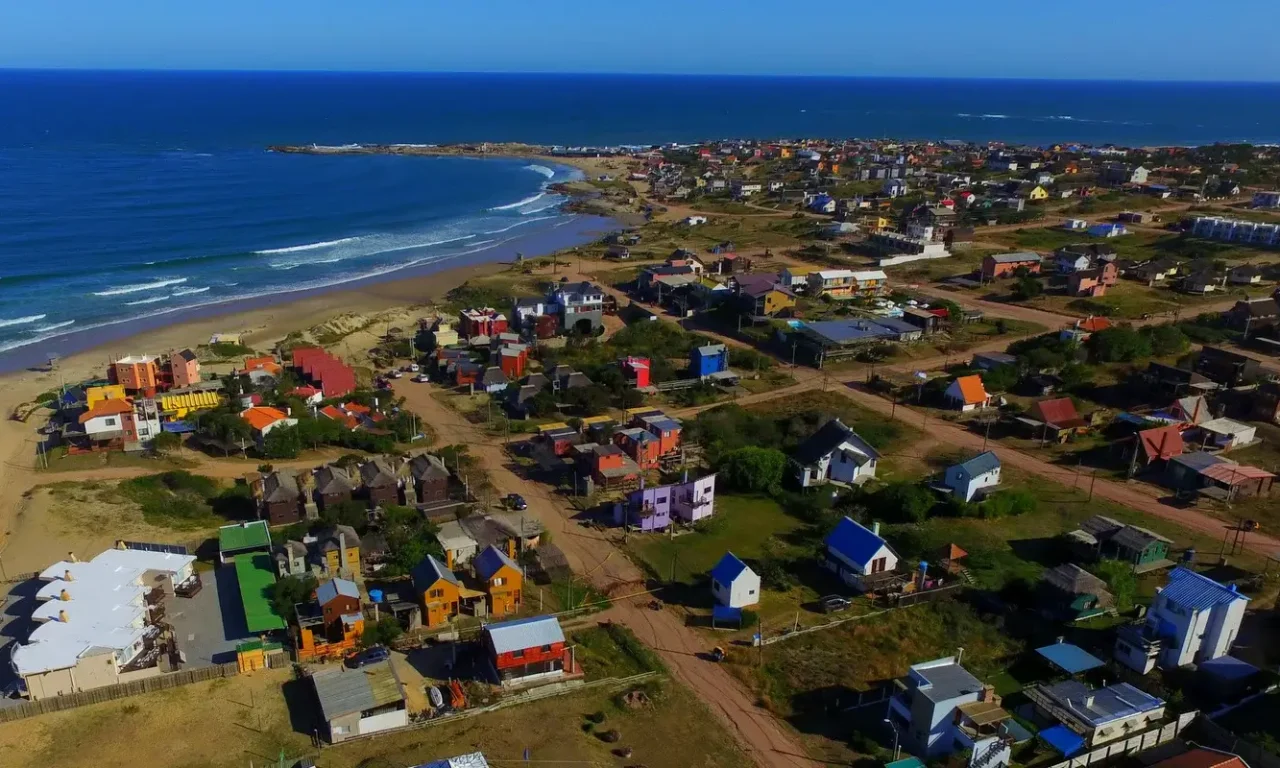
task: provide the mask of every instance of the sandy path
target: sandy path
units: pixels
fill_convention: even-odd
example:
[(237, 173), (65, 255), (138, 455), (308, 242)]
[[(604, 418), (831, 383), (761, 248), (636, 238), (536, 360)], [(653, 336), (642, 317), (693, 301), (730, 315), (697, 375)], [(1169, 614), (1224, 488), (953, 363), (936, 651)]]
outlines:
[[(563, 550), (578, 578), (588, 578), (599, 590), (629, 593), (643, 589), (643, 574), (601, 531), (579, 525), (573, 518), (576, 513), (553, 490), (542, 484), (523, 479), (513, 469), (500, 438), (495, 438), (431, 396), (436, 387), (396, 381), (396, 392), (406, 398), (406, 405), (436, 429), (442, 441), (466, 443), (473, 455), (481, 459), (499, 496), (519, 492), (529, 504), (527, 512), (538, 519), (551, 533), (551, 542)], [(785, 768), (818, 764), (804, 756), (803, 748), (786, 726), (755, 705), (755, 698), (718, 665), (695, 655), (709, 651), (708, 642), (669, 611), (656, 612), (643, 607), (644, 600), (621, 600), (604, 615), (632, 629), (642, 641), (659, 652), (678, 680), (689, 686), (745, 745), (758, 764), (767, 768)]]

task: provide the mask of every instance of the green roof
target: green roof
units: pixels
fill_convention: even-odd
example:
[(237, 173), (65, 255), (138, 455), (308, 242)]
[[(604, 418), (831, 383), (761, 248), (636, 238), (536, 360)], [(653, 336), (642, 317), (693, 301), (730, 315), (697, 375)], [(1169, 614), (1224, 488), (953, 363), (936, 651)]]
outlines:
[(271, 544), (270, 534), (266, 521), (254, 521), (219, 527), (219, 548), (221, 552), (244, 550), (259, 547), (270, 548)]
[(271, 591), (277, 579), (270, 555), (263, 553), (241, 555), (235, 558), (235, 568), (248, 631), (258, 633), (284, 629), (285, 623), (275, 610), (271, 601)]
[(240, 642), (237, 646), (237, 652), (246, 652), (259, 650), (266, 651), (274, 651), (283, 649), (282, 643), (276, 642), (269, 642), (258, 639)]

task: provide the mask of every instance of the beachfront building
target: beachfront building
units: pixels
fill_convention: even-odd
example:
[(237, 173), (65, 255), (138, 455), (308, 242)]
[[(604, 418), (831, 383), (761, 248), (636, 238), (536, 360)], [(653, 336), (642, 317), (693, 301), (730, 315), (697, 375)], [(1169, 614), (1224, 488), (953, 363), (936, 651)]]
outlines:
[(1006, 725), (1013, 717), (1004, 710), (992, 687), (984, 684), (962, 667), (954, 656), (911, 665), (906, 678), (898, 682), (901, 691), (890, 699), (888, 721), (903, 744), (912, 754), (925, 759), (938, 759), (958, 751), (967, 750), (970, 756), (967, 765), (973, 768), (1000, 768), (1009, 764), (1014, 736)]
[(10, 662), (15, 673), (22, 681), (28, 698), (37, 700), (160, 675), (162, 662), (173, 652), (172, 641), (163, 637), (164, 600), (200, 581), (194, 570), (195, 557), (187, 554), (185, 548), (150, 544), (148, 549), (133, 549), (121, 542), (116, 548), (104, 551), (86, 563), (73, 558), (51, 565), (38, 575), (41, 583), (30, 618), (35, 626), (24, 643), (14, 645)]
[(814, 296), (829, 296), (834, 299), (845, 299), (861, 295), (872, 295), (882, 292), (887, 285), (887, 274), (881, 270), (857, 271), (842, 269), (811, 272), (808, 276), (808, 294)]
[(1156, 665), (1168, 669), (1207, 662), (1227, 655), (1238, 637), (1248, 599), (1233, 585), (1224, 585), (1189, 569), (1179, 567), (1170, 572), (1168, 583), (1159, 590), (1143, 624), (1124, 627), (1118, 634), (1115, 649), (1116, 660), (1145, 675)]
[(298, 422), (289, 412), (270, 407), (260, 406), (254, 406), (241, 411), (240, 416), (249, 426), (252, 432), (256, 443), (260, 449), (264, 446), (266, 436), (275, 428), (295, 426)]
[(155, 356), (145, 355), (132, 355), (116, 359), (108, 367), (108, 378), (111, 383), (120, 385), (129, 394), (153, 397), (160, 385), (159, 367)]
[(877, 462), (881, 456), (873, 447), (837, 418), (829, 421), (797, 447), (791, 458), (792, 469), (800, 487), (805, 488), (833, 481), (846, 484), (855, 485), (875, 477)]

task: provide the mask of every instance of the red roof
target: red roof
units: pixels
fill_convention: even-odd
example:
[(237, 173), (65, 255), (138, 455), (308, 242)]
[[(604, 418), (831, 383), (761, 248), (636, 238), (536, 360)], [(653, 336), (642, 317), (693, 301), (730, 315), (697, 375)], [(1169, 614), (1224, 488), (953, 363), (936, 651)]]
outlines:
[(1077, 322), (1076, 326), (1079, 330), (1092, 333), (1104, 330), (1111, 327), (1112, 323), (1109, 319), (1102, 317), (1091, 317), (1085, 320)]
[(1232, 485), (1244, 480), (1251, 480), (1273, 478), (1274, 474), (1261, 469), (1247, 465), (1230, 464), (1225, 462), (1207, 467), (1199, 473), (1204, 476)]
[(1204, 748), (1196, 748), (1171, 758), (1156, 763), (1149, 768), (1248, 768), (1247, 764), (1237, 756)]
[(267, 407), (253, 407), (242, 412), (241, 416), (253, 429), (260, 431), (288, 417), (286, 413), (275, 408)]
[(1072, 400), (1068, 397), (1041, 400), (1032, 404), (1031, 413), (1047, 424), (1061, 428), (1085, 426), (1085, 422), (1080, 417)]
[(119, 415), (132, 412), (133, 408), (132, 402), (126, 399), (109, 399), (96, 404), (94, 408), (85, 412), (79, 416), (79, 423), (83, 424), (94, 418), (106, 416)]
[(1139, 433), (1140, 442), (1148, 460), (1161, 459), (1166, 460), (1182, 454), (1186, 445), (1178, 425), (1169, 425), (1164, 427), (1146, 430)]
[(320, 394), (321, 390), (311, 386), (298, 386), (289, 393), (304, 398), (309, 398), (315, 396), (316, 394)]

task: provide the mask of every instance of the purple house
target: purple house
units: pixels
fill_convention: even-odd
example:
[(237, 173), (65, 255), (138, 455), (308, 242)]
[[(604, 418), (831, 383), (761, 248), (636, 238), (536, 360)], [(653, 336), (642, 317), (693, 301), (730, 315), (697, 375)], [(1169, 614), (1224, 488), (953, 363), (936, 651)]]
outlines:
[(670, 525), (673, 496), (673, 486), (660, 486), (649, 488), (641, 488), (628, 494), (627, 499), (614, 505), (614, 521), (616, 525), (625, 526), (643, 531), (657, 531), (664, 530)]
[(639, 489), (630, 493), (625, 500), (614, 506), (614, 521), (616, 525), (624, 525), (644, 531), (664, 530), (670, 525), (672, 516), (689, 523), (711, 516), (714, 511), (715, 473), (693, 481), (685, 480), (679, 483)]

